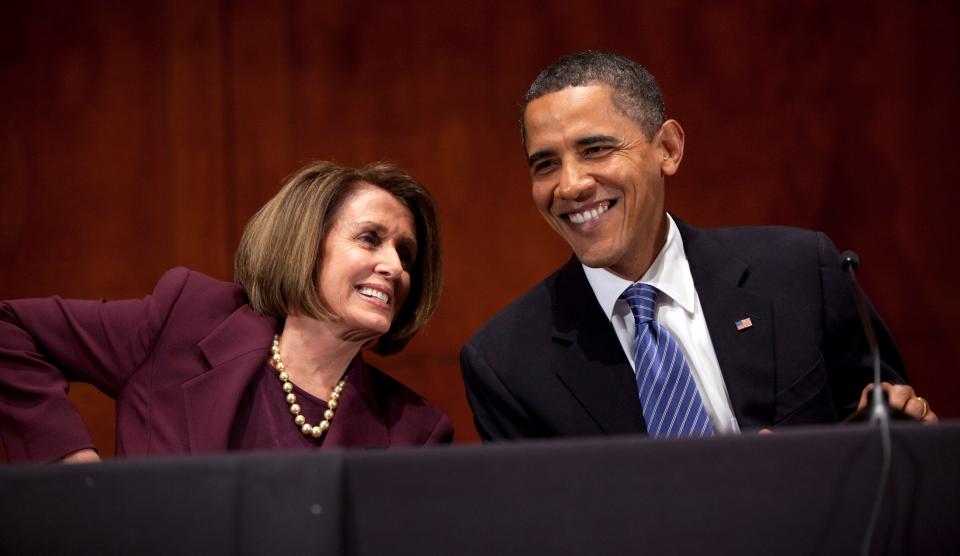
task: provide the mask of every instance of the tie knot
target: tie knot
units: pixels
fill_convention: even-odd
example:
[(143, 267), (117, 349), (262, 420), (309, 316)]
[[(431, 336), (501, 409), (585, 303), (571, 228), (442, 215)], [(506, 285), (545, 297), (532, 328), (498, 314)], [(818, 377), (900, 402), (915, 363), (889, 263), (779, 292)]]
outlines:
[(657, 295), (659, 292), (655, 287), (648, 284), (640, 283), (635, 283), (625, 290), (621, 296), (628, 304), (636, 321), (642, 324), (654, 320), (654, 307)]

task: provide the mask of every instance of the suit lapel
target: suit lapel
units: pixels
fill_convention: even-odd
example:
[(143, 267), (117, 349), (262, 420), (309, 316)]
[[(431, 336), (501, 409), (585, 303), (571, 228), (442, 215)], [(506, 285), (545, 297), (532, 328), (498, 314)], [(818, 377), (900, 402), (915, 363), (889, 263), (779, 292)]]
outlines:
[[(775, 368), (773, 306), (771, 299), (751, 293), (745, 285), (749, 277), (749, 266), (728, 249), (704, 232), (690, 227), (674, 217), (683, 238), (685, 250), (698, 296), (702, 305), (713, 345), (735, 415), (743, 429), (772, 425), (775, 400)], [(749, 317), (753, 324), (739, 331), (736, 322)]]
[(553, 305), (554, 327), (552, 338), (557, 347), (550, 355), (553, 359), (550, 363), (561, 381), (590, 417), (597, 428), (607, 434), (633, 433), (646, 431), (639, 402), (634, 374), (608, 319), (597, 301), (578, 260), (574, 256), (557, 273), (550, 292)]
[(280, 329), (277, 319), (256, 315), (246, 303), (234, 312), (197, 345), (210, 369), (181, 386), (184, 398), (190, 449), (192, 453), (217, 452), (227, 450), (231, 427), (241, 400), (257, 373), (262, 372), (274, 334)]

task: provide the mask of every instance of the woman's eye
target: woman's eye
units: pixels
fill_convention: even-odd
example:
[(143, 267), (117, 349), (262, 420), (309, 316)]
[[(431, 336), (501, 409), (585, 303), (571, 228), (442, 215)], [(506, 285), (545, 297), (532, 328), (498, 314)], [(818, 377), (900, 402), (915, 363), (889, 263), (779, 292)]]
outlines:
[(358, 236), (358, 240), (362, 243), (374, 246), (379, 245), (380, 242), (379, 237), (374, 234), (370, 233), (365, 233)]

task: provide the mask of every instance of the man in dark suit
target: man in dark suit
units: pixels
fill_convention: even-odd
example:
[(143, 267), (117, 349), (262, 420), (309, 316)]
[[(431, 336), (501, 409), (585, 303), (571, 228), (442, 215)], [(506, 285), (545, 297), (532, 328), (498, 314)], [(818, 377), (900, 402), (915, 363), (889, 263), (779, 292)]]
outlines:
[[(834, 422), (863, 405), (873, 376), (869, 350), (858, 319), (849, 277), (842, 271), (836, 249), (823, 233), (787, 228), (697, 229), (665, 212), (664, 180), (677, 171), (683, 155), (684, 133), (678, 122), (666, 118), (661, 94), (652, 75), (632, 60), (611, 53), (585, 52), (560, 59), (537, 76), (525, 98), (521, 121), (535, 204), (549, 225), (568, 242), (575, 253), (569, 262), (495, 316), (462, 348), (461, 366), (476, 425), (483, 439), (494, 439), (648, 433), (658, 437), (740, 432), (783, 425)], [(873, 313), (883, 360), (884, 389), (892, 406), (917, 419), (930, 422), (937, 420), (928, 403), (907, 386), (900, 356), (887, 329)]]

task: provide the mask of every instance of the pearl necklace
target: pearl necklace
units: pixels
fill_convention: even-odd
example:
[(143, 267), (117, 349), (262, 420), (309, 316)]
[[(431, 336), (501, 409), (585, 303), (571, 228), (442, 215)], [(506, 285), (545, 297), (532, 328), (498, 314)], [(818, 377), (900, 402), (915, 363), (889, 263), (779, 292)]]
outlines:
[(346, 375), (341, 379), (334, 388), (327, 403), (328, 408), (324, 413), (324, 419), (316, 426), (309, 424), (301, 413), (301, 407), (296, 402), (296, 396), (293, 392), (294, 386), (285, 370), (279, 351), (280, 335), (275, 335), (271, 349), (271, 357), (269, 361), (278, 373), (278, 377), (281, 382), (281, 388), (285, 395), (286, 402), (290, 405), (289, 412), (294, 415), (294, 422), (304, 435), (309, 435), (315, 438), (320, 438), (329, 429), (343, 389), (346, 383)]

